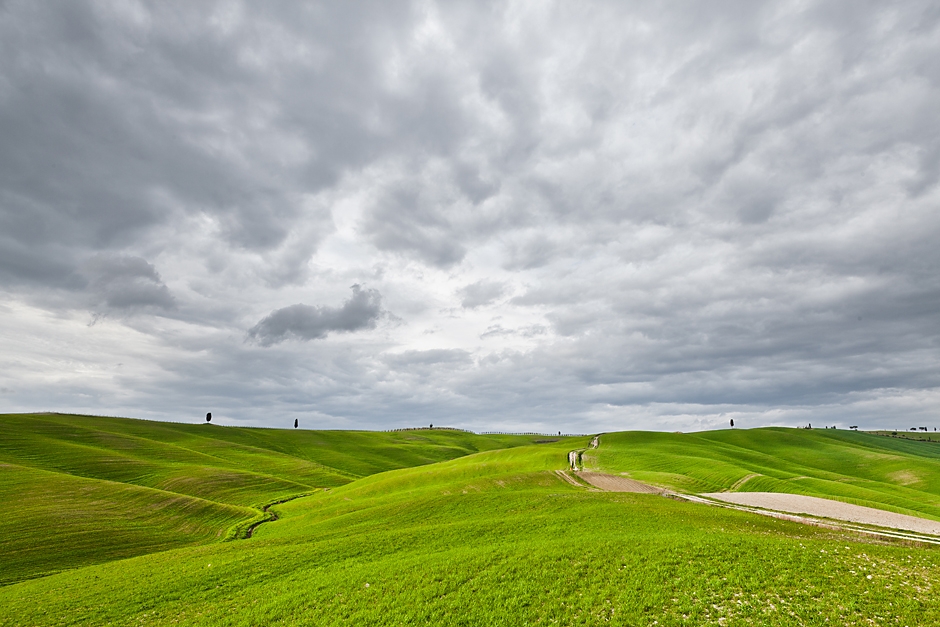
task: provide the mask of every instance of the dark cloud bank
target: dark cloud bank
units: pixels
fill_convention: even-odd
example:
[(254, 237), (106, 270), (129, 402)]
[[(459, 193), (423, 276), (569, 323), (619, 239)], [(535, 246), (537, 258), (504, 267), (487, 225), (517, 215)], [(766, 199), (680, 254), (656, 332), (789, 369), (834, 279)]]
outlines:
[(365, 329), (374, 329), (381, 312), (381, 295), (375, 290), (363, 289), (358, 285), (353, 285), (353, 296), (340, 307), (316, 306), (297, 304), (276, 310), (264, 318), (248, 331), (248, 337), (259, 342), (263, 346), (269, 346), (287, 339), (310, 340), (325, 338), (330, 332), (352, 332)]
[(3, 410), (71, 410), (185, 420), (212, 410), (222, 423), (289, 425), (297, 414), (311, 427), (389, 427), (432, 422), (470, 428), (587, 431), (633, 428), (690, 429), (735, 424), (831, 424), (898, 427), (940, 423), (940, 116), (940, 12), (934, 2), (684, 3), (238, 3), (41, 3), (8, 1), (0, 9), (0, 369)]

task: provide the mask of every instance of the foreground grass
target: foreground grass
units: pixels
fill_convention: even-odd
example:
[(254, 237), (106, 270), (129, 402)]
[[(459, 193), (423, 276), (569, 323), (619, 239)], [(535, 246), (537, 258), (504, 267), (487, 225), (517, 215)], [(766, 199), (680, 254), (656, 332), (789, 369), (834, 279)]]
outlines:
[(684, 492), (755, 491), (783, 492), (832, 498), (861, 505), (940, 520), (940, 446), (931, 443), (883, 437), (849, 431), (767, 428), (747, 430), (729, 430), (684, 434), (671, 433), (625, 432), (602, 435), (600, 449), (585, 452), (586, 464), (613, 473), (624, 473), (636, 479)]
[(208, 425), (163, 423), (126, 419), (50, 414), (0, 415), (0, 501), (5, 504), (0, 526), (0, 585), (120, 558), (217, 541), (242, 535), (249, 525), (264, 518), (260, 508), (267, 504), (343, 484), (377, 472), (438, 462), (480, 451), (529, 444), (536, 438), (516, 436), (481, 436), (460, 431), (425, 430), (390, 433), (362, 432), (323, 432), (219, 427)]
[[(940, 625), (940, 553), (936, 547), (875, 543), (854, 535), (651, 495), (593, 492), (564, 483), (554, 472), (566, 467), (566, 451), (588, 447), (590, 438), (493, 438), (450, 432), (409, 432), (386, 434), (250, 430), (54, 417), (32, 430), (31, 417), (2, 418), (0, 426), (13, 440), (0, 439), (0, 480), (8, 521), (0, 530), (0, 551), (40, 575), (68, 565), (73, 569), (0, 587), (0, 625), (505, 625)], [(900, 477), (921, 477), (925, 485), (902, 485), (901, 498), (934, 504), (932, 444), (881, 438), (852, 440), (860, 434), (756, 430), (681, 437), (676, 434), (608, 434), (584, 457), (590, 464), (691, 489), (741, 489), (763, 479), (836, 491), (841, 484), (885, 500)], [(250, 540), (217, 542), (219, 530), (272, 495), (291, 494), (291, 483), (314, 493), (274, 507), (281, 519), (259, 526)], [(211, 480), (200, 496), (163, 489), (198, 468)], [(105, 563), (94, 564), (94, 545), (100, 546)], [(259, 483), (244, 482), (240, 473), (257, 474)], [(332, 484), (315, 486), (315, 477), (335, 478)]]
[(282, 519), (260, 527), (252, 540), (175, 550), (81, 569), (0, 589), (0, 625), (172, 624), (177, 625), (600, 625), (826, 625), (932, 625), (940, 623), (938, 551), (928, 548), (861, 543), (856, 536), (654, 496), (587, 492), (560, 481), (551, 470), (564, 466), (566, 442), (478, 454), (430, 466), (383, 473), (278, 506)]

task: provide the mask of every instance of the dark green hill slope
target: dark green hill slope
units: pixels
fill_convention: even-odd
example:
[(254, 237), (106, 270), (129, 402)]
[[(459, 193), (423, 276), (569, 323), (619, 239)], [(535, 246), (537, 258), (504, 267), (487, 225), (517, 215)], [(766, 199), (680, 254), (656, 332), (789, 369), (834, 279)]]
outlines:
[(529, 444), (534, 438), (521, 436), (483, 436), (451, 430), (421, 430), (390, 433), (256, 429), (156, 422), (130, 419), (50, 414), (0, 415), (0, 497), (8, 505), (0, 523), (0, 584), (102, 561), (232, 537), (263, 516), (261, 506), (329, 487), (335, 487), (376, 472), (437, 462), (484, 450)]
[(159, 490), (0, 463), (0, 500), (4, 505), (4, 514), (0, 519), (0, 585), (80, 566), (221, 539), (230, 527), (257, 516), (257, 510), (219, 503)]

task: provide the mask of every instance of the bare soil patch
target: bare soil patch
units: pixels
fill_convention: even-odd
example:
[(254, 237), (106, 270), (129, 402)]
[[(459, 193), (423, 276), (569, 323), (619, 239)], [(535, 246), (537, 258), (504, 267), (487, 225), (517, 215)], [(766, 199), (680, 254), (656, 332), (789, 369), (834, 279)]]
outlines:
[(635, 480), (620, 476), (588, 471), (583, 471), (578, 473), (579, 477), (592, 485), (605, 491), (662, 494), (664, 490)]
[(759, 492), (739, 492), (737, 493), (709, 493), (701, 496), (739, 505), (754, 507), (796, 514), (802, 514), (876, 526), (898, 529), (940, 536), (940, 522), (841, 502), (823, 498), (792, 494)]

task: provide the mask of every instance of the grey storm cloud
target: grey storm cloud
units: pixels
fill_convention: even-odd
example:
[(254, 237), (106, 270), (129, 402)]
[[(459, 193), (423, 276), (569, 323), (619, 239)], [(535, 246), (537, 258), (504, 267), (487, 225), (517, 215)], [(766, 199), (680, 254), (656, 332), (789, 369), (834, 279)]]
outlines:
[(389, 190), (368, 217), (367, 231), (377, 248), (408, 254), (434, 266), (449, 267), (461, 261), (467, 252), (465, 246), (459, 242), (452, 217), (439, 210), (436, 204), (426, 198), (418, 191), (405, 189)]
[(84, 269), (93, 293), (101, 304), (108, 308), (121, 310), (145, 307), (167, 310), (175, 308), (176, 303), (154, 266), (142, 258), (127, 256), (110, 256), (98, 255), (87, 262)]
[[(370, 51), (365, 33), (350, 33), (350, 29), (370, 29), (356, 13), (339, 11), (330, 16), (285, 6), (245, 32), (235, 4), (201, 8), (183, 3), (113, 7), (83, 1), (58, 7), (6, 2), (0, 25), (0, 70), (5, 78), (0, 116), (0, 271), (14, 281), (52, 285), (69, 282), (69, 263), (84, 250), (113, 250), (150, 241), (154, 230), (170, 223), (181, 209), (217, 220), (221, 243), (265, 252), (285, 244), (291, 221), (304, 217), (301, 197), (333, 183), (344, 168), (358, 164), (381, 143), (343, 103), (326, 101), (320, 96), (345, 83), (349, 71), (368, 78), (367, 61)], [(302, 35), (344, 47), (342, 67), (326, 62), (327, 50), (306, 52), (323, 60), (282, 64), (284, 75), (268, 72), (267, 63), (290, 61)], [(395, 16), (376, 7), (370, 14), (380, 22)], [(319, 87), (312, 92), (294, 88), (312, 81)], [(314, 233), (306, 249), (311, 252), (322, 233)], [(280, 44), (266, 47), (269, 36)], [(269, 58), (249, 58), (256, 52)]]
[(462, 297), (461, 304), (463, 308), (474, 308), (490, 304), (503, 296), (506, 291), (507, 287), (504, 283), (491, 281), (482, 280), (471, 284), (470, 284), (458, 290), (458, 295)]
[[(736, 424), (824, 422), (880, 426), (892, 416), (940, 418), (940, 212), (940, 11), (935, 2), (847, 0), (766, 3), (482, 2), (94, 2), (42, 3), (8, 0), (0, 11), (0, 310), (5, 330), (0, 347), (0, 386), (10, 409), (88, 410), (174, 419), (201, 402), (244, 424), (266, 424), (266, 415), (314, 412), (307, 424), (385, 428), (406, 423), (577, 431), (637, 428), (691, 429)], [(354, 283), (352, 297), (341, 305), (336, 293)]]
[(353, 296), (340, 307), (316, 306), (297, 304), (275, 310), (248, 331), (248, 336), (262, 345), (267, 346), (289, 339), (308, 340), (325, 338), (330, 332), (350, 332), (374, 328), (382, 313), (381, 296), (375, 289), (364, 289), (358, 285), (353, 285)]

